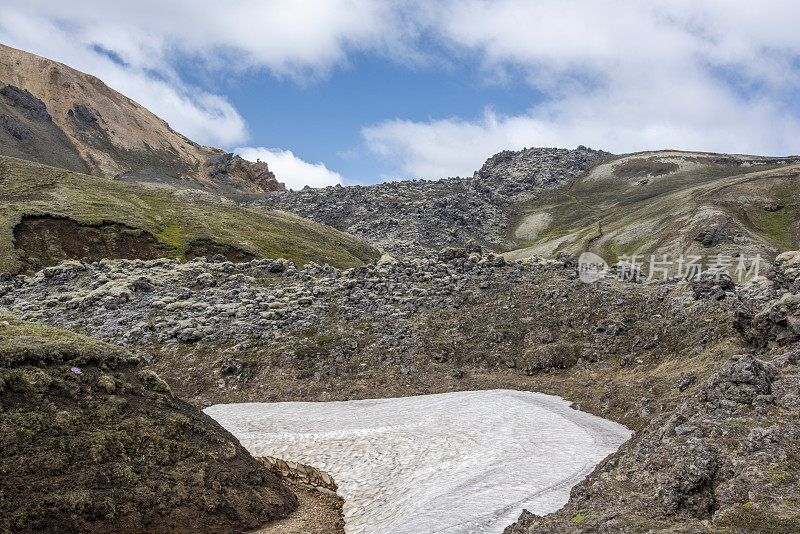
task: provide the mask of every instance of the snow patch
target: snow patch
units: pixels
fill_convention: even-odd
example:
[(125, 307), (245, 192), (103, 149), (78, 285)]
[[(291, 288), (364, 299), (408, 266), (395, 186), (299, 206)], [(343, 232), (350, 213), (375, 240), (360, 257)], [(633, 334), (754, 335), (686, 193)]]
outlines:
[(617, 449), (632, 433), (622, 425), (569, 408), (569, 402), (558, 397), (537, 393), (502, 390), (451, 393), (401, 398), (318, 403), (302, 402), (222, 404), (207, 408), (205, 412), (234, 434), (254, 456), (271, 456), (312, 465), (333, 475), (343, 499), (347, 533), (424, 534), (499, 533), (519, 516), (523, 508), (542, 515), (559, 509), (568, 501), (570, 489), (587, 475), (599, 461)]

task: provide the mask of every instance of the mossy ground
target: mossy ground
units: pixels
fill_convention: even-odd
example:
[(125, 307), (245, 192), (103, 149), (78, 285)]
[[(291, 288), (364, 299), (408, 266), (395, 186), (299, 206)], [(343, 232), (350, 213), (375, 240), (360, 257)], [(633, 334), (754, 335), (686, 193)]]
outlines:
[(230, 434), (204, 414), (172, 396), (170, 388), (152, 371), (139, 369), (127, 351), (72, 333), (2, 317), (11, 324), (0, 326), (0, 532), (224, 532), (254, 528), (268, 521), (286, 516), (296, 505), (296, 499), (272, 472), (257, 463)]
[[(762, 167), (756, 170), (739, 167), (709, 164), (698, 168), (652, 179), (644, 185), (613, 177), (590, 179), (591, 171), (570, 186), (514, 209), (518, 216), (508, 235), (512, 236), (527, 214), (547, 212), (553, 220), (533, 241), (517, 242), (518, 247), (538, 251), (554, 247), (556, 251), (578, 254), (586, 249), (596, 252), (613, 265), (622, 255), (667, 253), (675, 254), (691, 249), (704, 254), (719, 253), (716, 249), (707, 251), (693, 241), (708, 223), (686, 223), (704, 208), (715, 210), (732, 221), (733, 234), (744, 232), (745, 238), (735, 244), (745, 251), (756, 250), (779, 251), (797, 248), (800, 217), (795, 200), (800, 189), (800, 167), (794, 165), (782, 168)], [(774, 212), (764, 208), (770, 205), (782, 206)], [(600, 223), (604, 237), (600, 238), (598, 228)]]
[[(0, 157), (0, 272), (18, 273), (26, 268), (22, 252), (14, 247), (14, 229), (25, 216), (47, 215), (70, 219), (84, 225), (116, 223), (147, 232), (155, 236), (172, 257), (183, 258), (193, 242), (206, 241), (246, 252), (256, 257), (287, 258), (300, 265), (313, 261), (343, 267), (360, 265), (378, 255), (374, 249), (353, 237), (329, 227), (287, 213), (261, 208), (251, 208), (186, 200), (168, 190), (89, 176), (13, 158)], [(66, 258), (52, 258), (51, 264)]]

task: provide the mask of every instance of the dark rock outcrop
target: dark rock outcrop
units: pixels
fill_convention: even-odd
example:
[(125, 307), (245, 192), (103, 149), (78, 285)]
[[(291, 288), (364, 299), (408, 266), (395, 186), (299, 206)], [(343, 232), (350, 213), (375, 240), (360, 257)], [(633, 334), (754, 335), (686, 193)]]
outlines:
[(264, 192), (282, 191), (286, 188), (283, 183), (277, 181), (275, 175), (270, 171), (266, 162), (259, 161), (251, 162), (231, 153), (227, 153), (211, 157), (205, 162), (206, 172), (211, 182), (223, 188), (239, 189), (243, 191)]
[(0, 91), (0, 95), (5, 97), (8, 103), (16, 108), (20, 109), (25, 116), (31, 120), (44, 121), (52, 121), (52, 118), (46, 108), (44, 102), (27, 91), (12, 85), (5, 85)]
[[(771, 394), (777, 368), (772, 364), (746, 355), (731, 360), (710, 377), (698, 394), (690, 397), (671, 415), (665, 414), (655, 418), (616, 453), (605, 459), (585, 481), (573, 488), (568, 506), (543, 518), (524, 511), (516, 523), (506, 528), (505, 534), (529, 534), (591, 532), (651, 532), (665, 530), (674, 532), (758, 532), (796, 532), (800, 527), (800, 514), (782, 505), (782, 498), (799, 493), (793, 482), (800, 468), (796, 460), (800, 455), (797, 438), (800, 434), (796, 416), (775, 411), (776, 399)], [(781, 391), (792, 389), (781, 385)]]
[(72, 109), (68, 110), (68, 116), (75, 119), (80, 122), (86, 124), (90, 124), (98, 121), (98, 119), (88, 106), (84, 104), (80, 103), (75, 103)]
[(372, 186), (330, 187), (318, 189), (309, 188), (270, 195), (256, 203), (301, 215), (355, 235), (374, 245), (398, 256), (407, 255), (426, 256), (444, 247), (468, 247), (471, 243), (497, 250), (506, 246), (506, 234), (511, 221), (508, 211), (513, 204), (533, 200), (546, 192), (565, 185), (595, 164), (611, 156), (605, 152), (579, 147), (574, 150), (547, 148), (532, 148), (519, 151), (505, 151), (493, 156), (470, 178), (449, 178), (431, 181), (423, 180), (389, 182)]
[(701, 397), (709, 401), (726, 400), (735, 402), (752, 404), (759, 395), (770, 395), (772, 381), (777, 373), (776, 369), (770, 364), (749, 356), (741, 356), (727, 362), (721, 369), (710, 377)]
[(706, 248), (710, 248), (716, 246), (721, 242), (728, 238), (730, 230), (730, 227), (727, 223), (707, 228), (700, 233), (695, 239), (695, 241), (699, 242)]

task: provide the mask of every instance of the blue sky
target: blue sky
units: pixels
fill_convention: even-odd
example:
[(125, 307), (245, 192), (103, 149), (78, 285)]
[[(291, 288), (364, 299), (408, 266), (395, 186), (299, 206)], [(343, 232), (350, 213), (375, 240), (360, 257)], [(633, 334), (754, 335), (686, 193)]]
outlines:
[(785, 0), (651, 0), (241, 0), (229, 4), (208, 0), (140, 0), (134, 4), (121, 2), (32, 0), (24, 4), (0, 6), (0, 42), (48, 57), (94, 75), (139, 102), (195, 141), (237, 151), (247, 158), (263, 158), (290, 187), (379, 182), (386, 179), (468, 176), (495, 152), (529, 146), (573, 147), (582, 144), (618, 153), (661, 148), (782, 155), (800, 153), (800, 41), (795, 22), (800, 19), (800, 2)]
[(322, 161), (345, 177), (348, 183), (373, 183), (381, 177), (398, 177), (392, 161), (373, 155), (364, 143), (361, 133), (362, 126), (378, 124), (388, 119), (427, 121), (440, 117), (456, 116), (471, 119), (479, 118), (487, 106), (503, 114), (522, 113), (541, 96), (526, 84), (518, 81), (492, 82), (481, 77), (478, 66), (467, 61), (455, 62), (444, 72), (434, 66), (403, 66), (378, 58), (362, 55), (324, 79), (314, 83), (299, 84), (291, 80), (276, 79), (267, 72), (247, 73), (228, 81), (220, 89), (247, 121), (252, 140), (260, 146), (290, 148), (295, 155), (307, 161)]

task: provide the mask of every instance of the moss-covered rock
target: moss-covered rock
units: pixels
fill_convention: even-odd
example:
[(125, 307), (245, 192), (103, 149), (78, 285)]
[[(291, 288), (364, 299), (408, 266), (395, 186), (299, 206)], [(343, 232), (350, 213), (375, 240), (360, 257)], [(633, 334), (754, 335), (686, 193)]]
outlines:
[(151, 371), (138, 371), (137, 361), (124, 350), (83, 336), (2, 317), (10, 324), (0, 326), (0, 532), (227, 532), (250, 528), (287, 515), (296, 507), (296, 498), (270, 470), (255, 461), (233, 436), (200, 411), (173, 397), (166, 383)]

